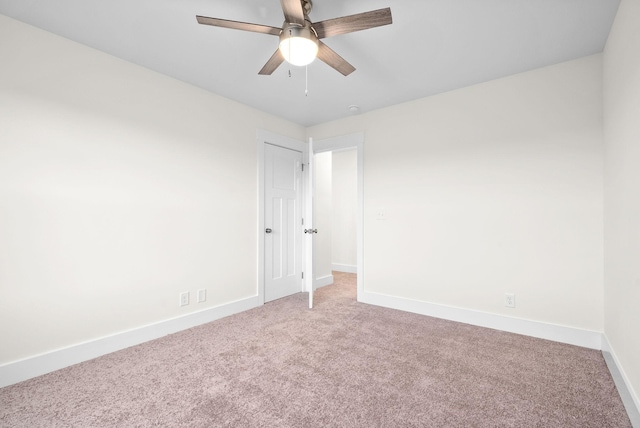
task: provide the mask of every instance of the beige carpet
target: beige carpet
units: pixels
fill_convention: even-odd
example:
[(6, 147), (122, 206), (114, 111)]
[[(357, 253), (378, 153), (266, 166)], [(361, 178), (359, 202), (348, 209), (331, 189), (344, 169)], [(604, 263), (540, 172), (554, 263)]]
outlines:
[(306, 309), (307, 294), (299, 294), (270, 303), (265, 306), (5, 388), (0, 389), (0, 427), (478, 427), (631, 427), (601, 352), (362, 304), (355, 303), (355, 275), (335, 272), (336, 284), (317, 291), (315, 310)]

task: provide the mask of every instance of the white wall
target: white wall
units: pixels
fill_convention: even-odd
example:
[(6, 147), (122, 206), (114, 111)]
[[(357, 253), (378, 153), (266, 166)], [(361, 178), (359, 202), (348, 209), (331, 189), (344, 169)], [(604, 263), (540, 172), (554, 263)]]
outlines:
[[(0, 15), (0, 274), (0, 364), (233, 301), (257, 294), (257, 176), (256, 128), (261, 128), (302, 140), (306, 132), (301, 127), (18, 22)], [(191, 291), (192, 303), (180, 309), (177, 298), (182, 291)], [(200, 288), (208, 289), (207, 303), (195, 303), (195, 291)]]
[(349, 150), (337, 151), (332, 152), (332, 172), (333, 180), (332, 201), (333, 205), (332, 230), (332, 263), (335, 270), (346, 270), (355, 272), (357, 264), (357, 152), (354, 148)]
[(640, 286), (640, 30), (640, 1), (622, 0), (604, 52), (604, 119), (605, 143), (605, 334), (626, 375), (631, 388), (635, 390), (636, 405), (640, 409)]
[(332, 213), (333, 209), (332, 200), (332, 159), (331, 152), (315, 154), (314, 159), (315, 190), (314, 209), (314, 223), (313, 228), (319, 231), (313, 238), (314, 250), (314, 271), (315, 279), (321, 281), (318, 285), (327, 285), (333, 282), (331, 275), (332, 227)]
[[(306, 133), (318, 139), (364, 131), (365, 291), (418, 301), (437, 303), (595, 331), (603, 330), (603, 274), (602, 55), (596, 55), (309, 128)], [(504, 292), (516, 293), (516, 309), (503, 307)], [(386, 210), (387, 220), (375, 220), (378, 207)]]

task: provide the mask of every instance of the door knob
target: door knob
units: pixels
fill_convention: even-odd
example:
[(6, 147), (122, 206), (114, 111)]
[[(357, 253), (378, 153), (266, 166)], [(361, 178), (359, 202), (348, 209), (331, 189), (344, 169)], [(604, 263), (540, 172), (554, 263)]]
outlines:
[(266, 227), (265, 232), (268, 234), (272, 233), (272, 229), (271, 228), (267, 228)]
[(305, 228), (304, 233), (311, 234), (315, 234), (313, 233), (317, 234), (318, 233), (317, 229), (306, 229)]

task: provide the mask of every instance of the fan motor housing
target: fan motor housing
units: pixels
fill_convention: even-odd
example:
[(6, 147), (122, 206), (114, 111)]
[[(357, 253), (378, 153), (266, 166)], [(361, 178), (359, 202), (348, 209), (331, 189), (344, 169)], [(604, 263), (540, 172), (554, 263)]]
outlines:
[(318, 40), (317, 35), (315, 31), (311, 26), (310, 21), (305, 21), (305, 25), (301, 26), (285, 22), (283, 26), (282, 32), (280, 34), (280, 42), (291, 37), (300, 37), (312, 40), (317, 44)]

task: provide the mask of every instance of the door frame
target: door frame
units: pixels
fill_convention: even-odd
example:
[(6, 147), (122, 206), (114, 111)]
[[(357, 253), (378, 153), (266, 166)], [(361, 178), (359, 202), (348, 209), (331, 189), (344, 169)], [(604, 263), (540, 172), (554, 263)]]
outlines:
[(364, 170), (363, 154), (364, 138), (364, 132), (357, 132), (357, 133), (316, 140), (313, 141), (313, 154), (332, 151), (336, 151), (348, 149), (357, 149), (357, 301), (361, 301), (364, 296), (364, 192)]
[[(265, 144), (269, 144), (301, 152), (303, 159), (303, 164), (308, 156), (308, 144), (303, 141), (280, 135), (266, 130), (258, 129), (256, 133), (256, 137), (258, 158), (258, 174), (257, 178), (258, 186), (258, 211), (257, 234), (258, 238), (257, 265), (257, 286), (258, 304), (263, 306), (265, 299), (265, 264), (264, 266), (265, 238), (264, 234), (265, 226), (265, 213), (264, 209), (265, 197), (264, 187), (265, 181)], [(301, 192), (302, 196), (301, 205), (303, 208), (307, 197), (304, 183), (306, 183), (308, 178), (308, 168), (305, 168), (302, 174)], [(301, 248), (302, 265), (303, 272), (308, 272), (303, 241)], [(306, 282), (301, 279), (301, 287), (300, 291), (306, 291)]]

